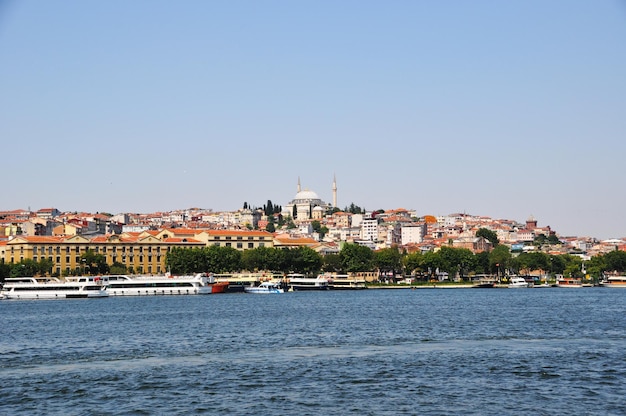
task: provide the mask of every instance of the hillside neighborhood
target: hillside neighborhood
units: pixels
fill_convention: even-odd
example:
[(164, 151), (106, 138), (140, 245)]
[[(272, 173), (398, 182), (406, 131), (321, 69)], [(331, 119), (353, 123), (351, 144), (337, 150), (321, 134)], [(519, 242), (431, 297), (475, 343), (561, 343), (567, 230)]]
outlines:
[[(243, 250), (261, 247), (291, 248), (305, 246), (323, 254), (338, 253), (343, 243), (354, 243), (377, 250), (396, 246), (407, 253), (436, 251), (443, 246), (468, 249), (474, 253), (490, 251), (493, 245), (486, 238), (475, 236), (480, 228), (494, 232), (500, 243), (508, 246), (512, 251), (525, 252), (541, 251), (552, 255), (569, 254), (578, 256), (585, 260), (597, 255), (617, 250), (626, 250), (626, 241), (616, 239), (600, 241), (592, 237), (561, 236), (548, 226), (540, 226), (537, 219), (531, 216), (523, 222), (459, 213), (438, 216), (426, 215), (421, 216), (415, 211), (401, 208), (368, 212), (349, 212), (361, 210), (353, 205), (349, 209), (340, 210), (320, 200), (314, 192), (302, 189), (298, 186), (298, 194), (284, 209), (267, 202), (273, 212), (268, 212), (268, 206), (260, 208), (245, 207), (231, 212), (214, 212), (209, 209), (192, 208), (167, 212), (107, 214), (103, 213), (63, 212), (55, 208), (44, 208), (34, 211), (20, 209), (0, 212), (0, 261), (7, 263), (19, 263), (25, 259), (38, 260), (46, 257), (54, 262), (56, 274), (81, 267), (79, 254), (89, 250), (107, 255), (107, 261), (111, 263), (120, 262), (146, 273), (163, 273), (165, 269), (165, 254), (173, 247), (203, 247), (215, 245)], [(536, 244), (551, 239), (559, 244)]]

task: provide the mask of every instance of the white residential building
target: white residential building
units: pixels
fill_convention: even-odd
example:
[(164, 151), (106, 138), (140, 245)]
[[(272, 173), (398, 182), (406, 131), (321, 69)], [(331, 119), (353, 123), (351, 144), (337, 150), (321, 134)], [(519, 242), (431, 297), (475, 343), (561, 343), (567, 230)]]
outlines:
[(412, 243), (421, 243), (423, 240), (423, 238), (426, 234), (426, 224), (419, 224), (409, 223), (403, 225), (401, 229), (401, 245), (406, 245)]
[(360, 236), (361, 240), (370, 241), (378, 241), (379, 238), (378, 221), (376, 218), (366, 218), (361, 221), (361, 234)]

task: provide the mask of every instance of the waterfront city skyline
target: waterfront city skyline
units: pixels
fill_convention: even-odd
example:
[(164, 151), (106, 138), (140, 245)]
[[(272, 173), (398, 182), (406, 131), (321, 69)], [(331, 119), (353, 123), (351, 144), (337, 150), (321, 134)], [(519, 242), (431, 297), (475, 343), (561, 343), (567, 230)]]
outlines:
[(332, 201), (333, 176), (337, 178), (338, 208), (354, 203), (369, 210), (405, 208), (423, 215), (446, 215), (457, 212), (523, 221), (531, 215), (563, 235), (588, 236), (604, 239), (626, 236), (626, 217), (620, 211), (626, 200), (620, 186), (626, 133), (626, 57), (622, 40), (626, 35), (626, 3), (615, 1), (513, 1), (500, 4), (481, 0), (474, 2), (318, 2), (314, 3), (191, 1), (177, 3), (154, 1), (87, 3), (72, 0), (52, 3), (0, 1), (0, 133), (6, 180), (0, 210), (54, 208), (90, 212), (153, 212), (197, 207), (230, 212), (246, 203), (261, 207), (268, 199), (283, 206), (294, 197), (297, 179), (327, 202)]

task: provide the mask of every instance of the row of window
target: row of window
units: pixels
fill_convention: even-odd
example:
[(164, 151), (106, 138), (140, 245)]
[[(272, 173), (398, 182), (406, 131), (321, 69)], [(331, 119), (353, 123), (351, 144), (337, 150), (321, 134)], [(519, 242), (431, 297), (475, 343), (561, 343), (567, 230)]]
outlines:
[[(265, 240), (265, 237), (254, 237), (250, 236), (246, 238), (248, 239), (246, 240), (253, 240), (257, 239), (262, 241)], [(221, 237), (219, 236), (215, 236), (211, 239), (217, 240), (221, 240)], [(232, 240), (232, 236), (225, 236), (224, 239), (227, 240)], [(238, 236), (237, 235), (236, 240), (243, 240), (243, 236)]]
[[(134, 263), (134, 256), (130, 255), (131, 256), (122, 256), (122, 263)], [(81, 259), (78, 255), (75, 258), (75, 264), (80, 265), (81, 263)], [(144, 263), (144, 255), (140, 255), (138, 258), (140, 263)], [(153, 259), (153, 255), (146, 256), (148, 262), (151, 263)], [(61, 257), (57, 255), (55, 261), (59, 265), (61, 262)], [(65, 256), (65, 263), (68, 264), (70, 263), (70, 256)], [(161, 255), (156, 256), (156, 260), (159, 264), (161, 261)], [(37, 262), (39, 260), (38, 256), (33, 256), (33, 261)], [(116, 262), (117, 261), (117, 257), (113, 256), (111, 261)], [(53, 261), (53, 257), (48, 257), (48, 261)], [(19, 260), (23, 261), (23, 257)], [(40, 259), (45, 259), (45, 256)]]
[[(245, 244), (241, 242), (237, 242), (235, 247), (238, 249), (244, 249), (243, 244)], [(252, 242), (248, 242), (247, 244), (247, 248), (252, 249), (254, 248), (254, 243)], [(223, 244), (223, 246), (228, 247), (233, 247), (232, 243), (228, 242)], [(215, 246), (221, 246), (220, 242), (216, 242), (212, 244)], [(264, 247), (264, 242), (263, 244), (262, 242), (258, 244), (258, 247)]]
[[(89, 249), (91, 249), (96, 253), (106, 253), (107, 249), (106, 245), (101, 247), (97, 246), (93, 247), (83, 246), (85, 247), (75, 246), (73, 251), (77, 253), (81, 252), (85, 252)], [(47, 254), (53, 254), (53, 246), (43, 247), (33, 246), (32, 250), (34, 254)], [(131, 247), (121, 246), (121, 253), (129, 252), (133, 254), (135, 247)], [(61, 247), (57, 245), (54, 249), (54, 253), (59, 254), (61, 253)], [(118, 246), (114, 246), (112, 247), (108, 247), (108, 251), (117, 252)], [(63, 251), (69, 254), (71, 251), (71, 246), (66, 246)], [(145, 247), (145, 250), (150, 253), (154, 251), (152, 246)], [(139, 245), (138, 249), (139, 253), (144, 253), (144, 247)], [(161, 253), (161, 247), (154, 247), (154, 249), (157, 253)], [(24, 248), (22, 245), (19, 249), (19, 253), (24, 253)], [(11, 247), (11, 253), (15, 253), (15, 247)]]

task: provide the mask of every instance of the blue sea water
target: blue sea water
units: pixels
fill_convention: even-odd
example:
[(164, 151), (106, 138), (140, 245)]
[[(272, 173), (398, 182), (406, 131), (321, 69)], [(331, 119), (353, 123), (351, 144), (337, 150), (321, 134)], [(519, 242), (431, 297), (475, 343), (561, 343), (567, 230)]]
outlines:
[(626, 291), (601, 288), (577, 289), (459, 289), (298, 292), (279, 295), (224, 294), (203, 296), (127, 297), (103, 299), (38, 301), (0, 301), (0, 415), (176, 415), (199, 414), (247, 415), (457, 415), (555, 415), (626, 415)]

